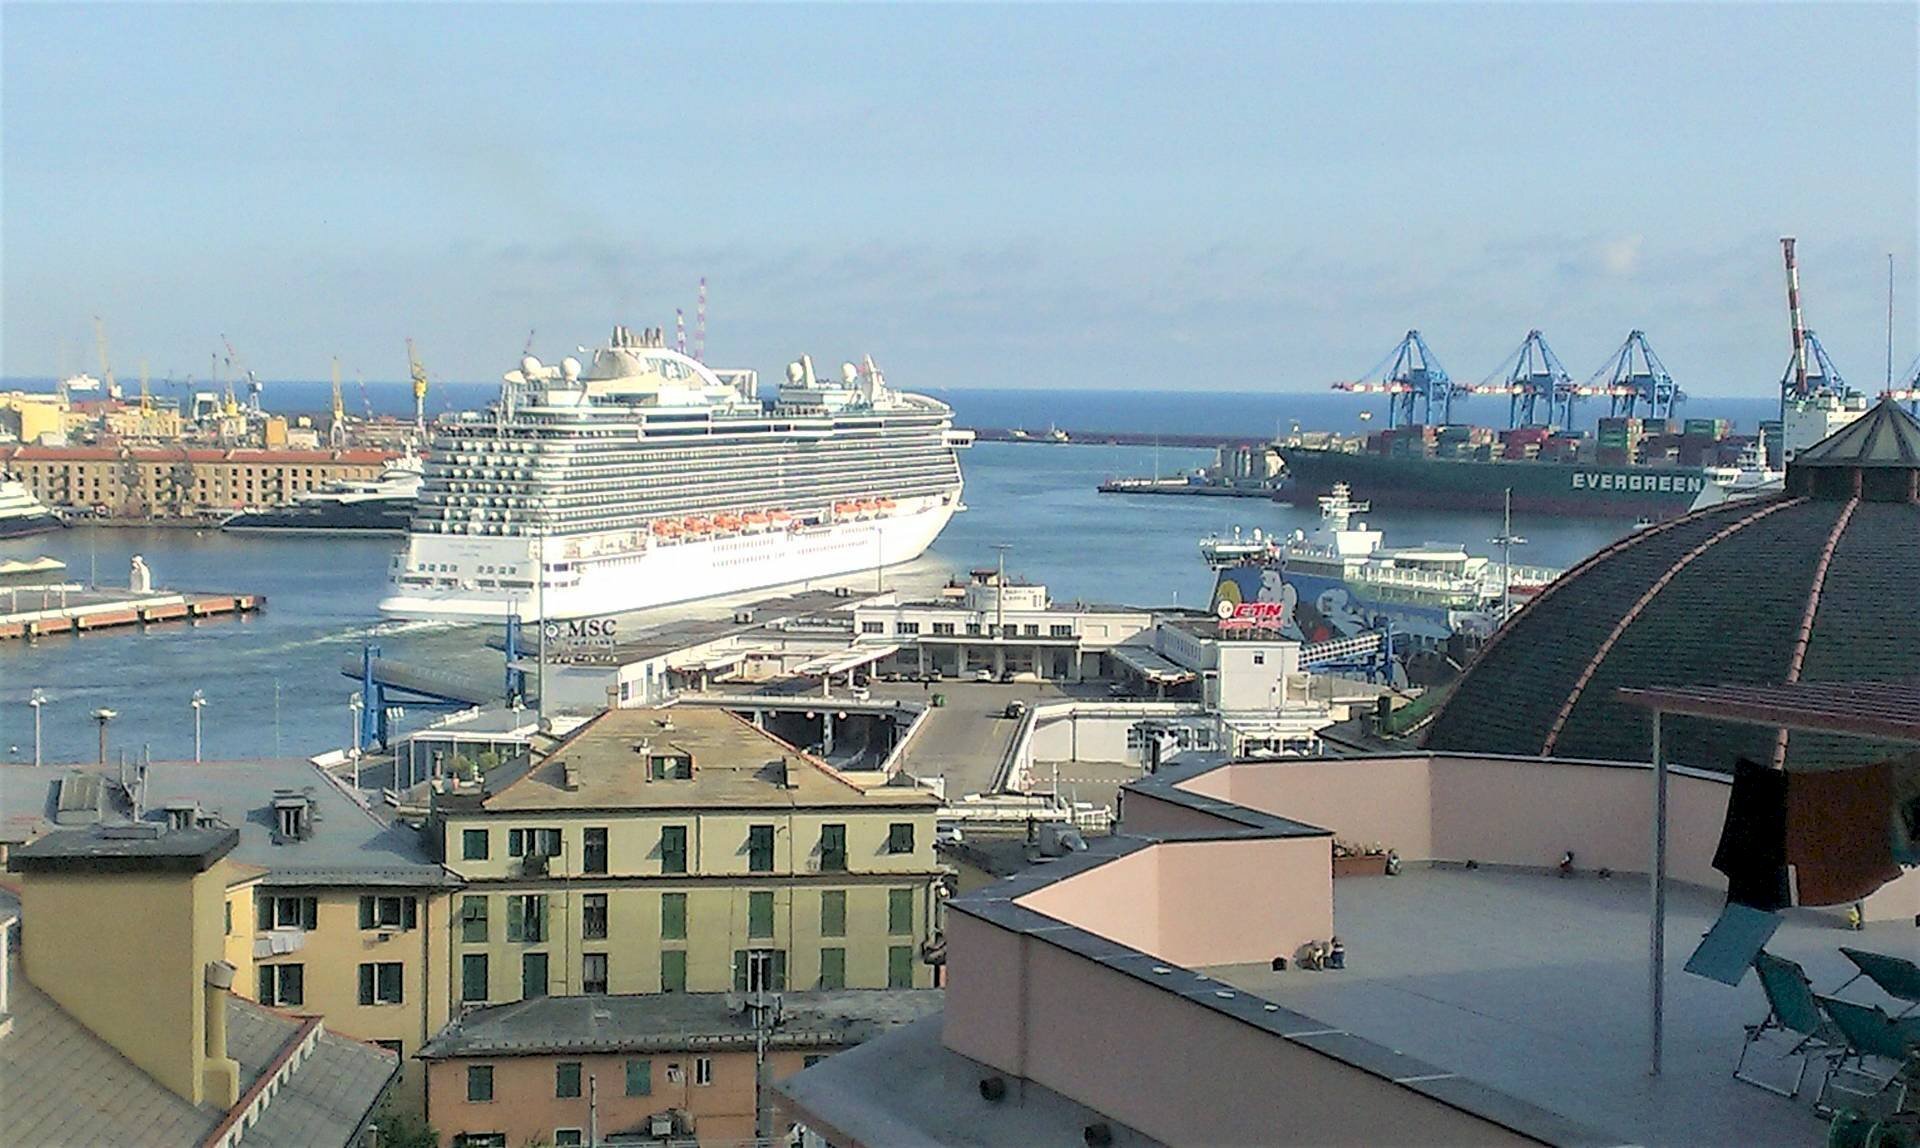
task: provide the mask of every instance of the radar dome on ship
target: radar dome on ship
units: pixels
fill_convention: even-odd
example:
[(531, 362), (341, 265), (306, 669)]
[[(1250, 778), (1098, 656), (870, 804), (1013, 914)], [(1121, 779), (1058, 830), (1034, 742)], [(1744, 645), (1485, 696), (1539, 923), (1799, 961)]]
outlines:
[(521, 371), (529, 379), (536, 378), (543, 367), (537, 358), (531, 355), (525, 355), (521, 361)]
[(788, 364), (787, 371), (787, 378), (790, 383), (796, 384), (800, 383), (803, 376), (801, 364), (797, 361), (793, 361)]
[(858, 382), (858, 371), (855, 365), (850, 362), (843, 362), (842, 367), (842, 378), (845, 383), (850, 385)]
[(568, 355), (561, 362), (561, 372), (564, 380), (571, 383), (577, 380), (581, 372), (582, 366), (578, 359)]

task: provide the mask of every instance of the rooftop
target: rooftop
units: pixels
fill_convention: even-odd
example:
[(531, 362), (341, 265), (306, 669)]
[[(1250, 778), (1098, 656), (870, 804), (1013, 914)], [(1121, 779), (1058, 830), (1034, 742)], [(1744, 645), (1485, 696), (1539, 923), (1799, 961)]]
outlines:
[[(268, 870), (263, 882), (270, 885), (385, 884), (415, 887), (453, 882), (447, 871), (432, 859), (418, 833), (406, 826), (381, 822), (316, 766), (302, 761), (270, 760), (220, 763), (154, 762), (147, 769), (140, 803), (142, 824), (164, 824), (168, 806), (193, 806), (219, 830), (239, 831), (231, 856), (236, 862)], [(38, 837), (59, 825), (65, 827), (96, 822), (110, 827), (134, 821), (130, 788), (141, 789), (137, 772), (129, 770), (124, 787), (119, 767), (94, 765), (42, 766), (0, 763), (0, 839)], [(311, 802), (312, 833), (289, 839), (278, 834), (274, 802), (292, 794)], [(70, 777), (96, 783), (76, 787), (98, 798), (86, 811), (60, 810), (61, 782)], [(30, 855), (31, 846), (13, 851), (15, 857)], [(182, 840), (179, 830), (157, 838)]]
[[(674, 1051), (755, 1044), (753, 1022), (735, 994), (666, 994), (545, 997), (473, 1010), (447, 1026), (419, 1052), (424, 1059), (555, 1053)], [(945, 995), (938, 989), (794, 991), (780, 995), (782, 1021), (769, 1040), (774, 1047), (840, 1047), (859, 1043), (885, 1029), (939, 1013)]]
[[(814, 757), (722, 709), (704, 707), (609, 709), (577, 730), (527, 773), (483, 798), (488, 811), (635, 808), (916, 806), (935, 807), (939, 799), (920, 789), (896, 787), (862, 790)], [(649, 758), (662, 755), (691, 757), (692, 779), (650, 780)]]
[[(35, 988), (15, 966), (11, 980), (12, 1029), (0, 1038), (0, 1101), (8, 1143), (48, 1145), (114, 1144), (152, 1146), (196, 1146), (229, 1115), (212, 1105), (194, 1106), (150, 1077)], [(286, 1078), (245, 1135), (246, 1145), (270, 1147), (348, 1144), (398, 1069), (398, 1058), (375, 1046), (321, 1030), (311, 1051)], [(240, 1064), (241, 1098), (313, 1024), (228, 994), (228, 1053)]]

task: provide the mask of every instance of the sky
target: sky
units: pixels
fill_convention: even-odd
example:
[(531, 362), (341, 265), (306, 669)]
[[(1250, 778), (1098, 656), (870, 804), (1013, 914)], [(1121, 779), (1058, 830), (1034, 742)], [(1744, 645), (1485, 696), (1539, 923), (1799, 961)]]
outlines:
[(1311, 390), (1363, 374), (1417, 326), (1456, 381), (1481, 382), (1538, 326), (1577, 379), (1598, 370), (1631, 328), (1642, 328), (1683, 387), (1700, 394), (1771, 394), (1790, 344), (1778, 237), (1797, 235), (1807, 319), (1855, 385), (1877, 390), (1885, 369), (1886, 255), (1896, 256), (1896, 370), (1916, 354), (1920, 42), (1914, 5), (1384, 4), (1229, 6), (10, 5), (0, 6), (0, 376), (45, 376), (95, 365), (92, 317), (103, 318), (118, 374), (204, 378), (224, 336), (264, 379), (324, 379), (336, 354), (351, 378), (402, 379), (410, 336), (436, 379), (488, 380), (516, 364), (526, 340), (547, 360), (605, 340), (612, 323), (669, 326), (709, 279), (708, 361), (774, 373), (803, 350), (825, 364), (871, 352), (899, 386)]

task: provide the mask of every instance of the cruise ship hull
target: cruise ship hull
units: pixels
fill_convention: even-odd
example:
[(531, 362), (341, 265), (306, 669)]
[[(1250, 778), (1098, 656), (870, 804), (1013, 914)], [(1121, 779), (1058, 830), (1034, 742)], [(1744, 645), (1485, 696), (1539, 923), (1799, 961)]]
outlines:
[(1541, 462), (1490, 462), (1404, 457), (1298, 448), (1280, 448), (1293, 489), (1275, 494), (1283, 502), (1325, 494), (1336, 482), (1349, 484), (1353, 497), (1383, 508), (1412, 507), (1451, 510), (1501, 510), (1506, 491), (1511, 489), (1514, 512), (1659, 520), (1687, 513), (1709, 484), (1704, 472), (1698, 467), (1640, 467)]
[(23, 515), (0, 517), (0, 540), (25, 537), (52, 532), (63, 528), (66, 524), (63, 519), (51, 513), (34, 513)]
[[(566, 561), (565, 584), (549, 584), (536, 603), (532, 589), (513, 591), (473, 587), (407, 588), (380, 601), (380, 611), (396, 617), (466, 621), (494, 621), (515, 613), (524, 620), (597, 617), (820, 580), (908, 562), (925, 552), (958, 508), (958, 497), (928, 500), (921, 508), (876, 518), (648, 546), (641, 552)], [(432, 539), (433, 555), (466, 568), (527, 557), (526, 547), (499, 540), (450, 537)], [(545, 561), (555, 566), (570, 538), (547, 539)]]

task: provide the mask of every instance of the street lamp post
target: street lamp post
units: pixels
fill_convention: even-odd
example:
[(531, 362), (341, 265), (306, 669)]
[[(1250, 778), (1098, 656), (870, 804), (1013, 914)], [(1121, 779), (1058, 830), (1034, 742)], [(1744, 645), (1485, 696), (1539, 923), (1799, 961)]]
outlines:
[(111, 721), (118, 716), (117, 711), (107, 707), (102, 707), (92, 711), (92, 716), (98, 725), (98, 761), (101, 765), (107, 762), (108, 733), (108, 726)]
[(353, 761), (355, 786), (356, 792), (359, 787), (359, 764), (361, 753), (361, 714), (365, 705), (361, 691), (355, 691), (350, 695), (349, 706), (351, 722), (351, 731), (348, 747), (348, 756)]
[(47, 701), (44, 691), (35, 687), (30, 693), (28, 704), (32, 707), (34, 724), (34, 752), (33, 761), (35, 766), (40, 766), (42, 762), (41, 710)]
[(194, 690), (189, 703), (192, 710), (194, 723), (194, 761), (199, 764), (202, 760), (201, 712), (207, 703), (203, 690)]

